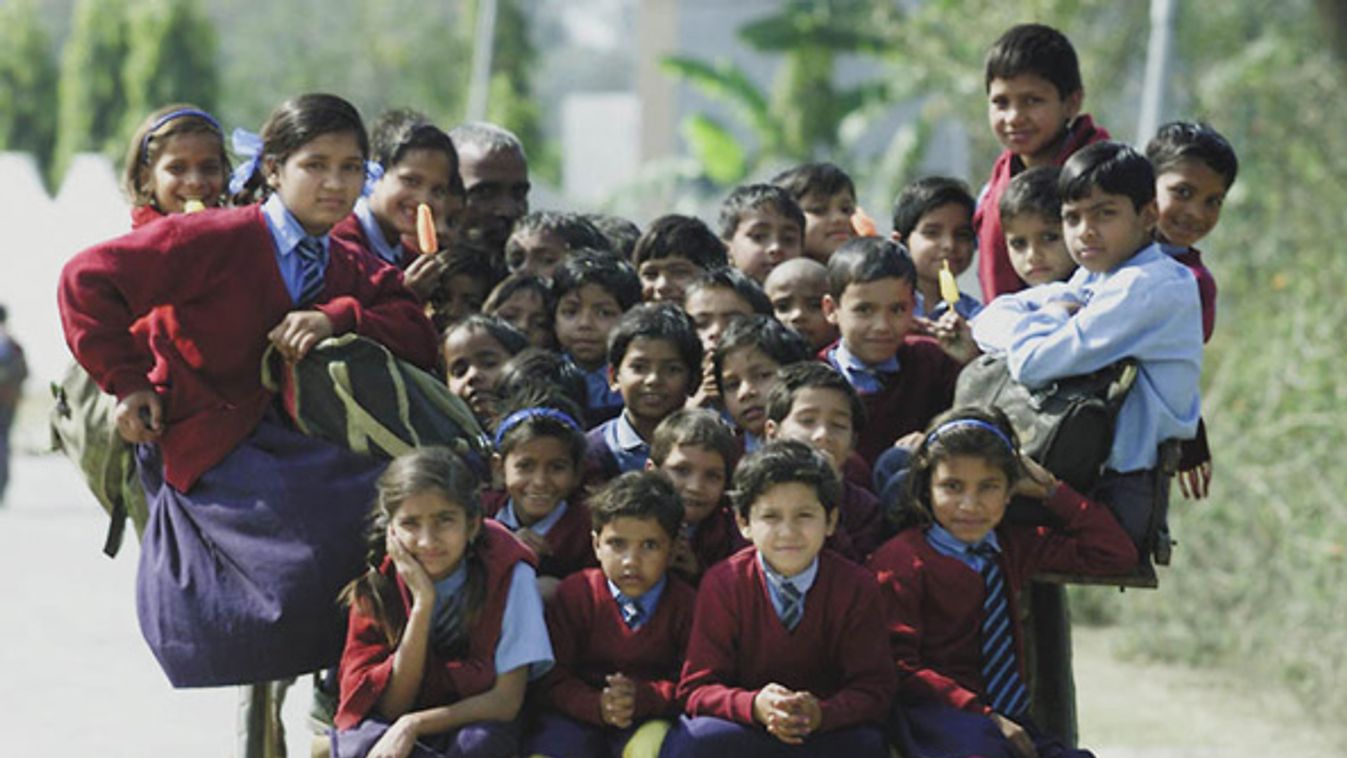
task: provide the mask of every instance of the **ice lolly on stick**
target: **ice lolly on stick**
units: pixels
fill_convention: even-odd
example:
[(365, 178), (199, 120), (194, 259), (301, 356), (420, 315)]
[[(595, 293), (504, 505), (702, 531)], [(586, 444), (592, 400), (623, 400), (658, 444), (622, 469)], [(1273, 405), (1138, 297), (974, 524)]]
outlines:
[(205, 209), (205, 206), (202, 200), (196, 198), (192, 198), (185, 201), (184, 206), (184, 213), (194, 213)]
[(420, 251), (423, 255), (430, 255), (436, 253), (439, 249), (434, 219), (431, 208), (425, 203), (420, 203), (417, 209), (417, 230), (418, 244)]
[(857, 235), (862, 237), (875, 236), (878, 234), (876, 225), (873, 219), (858, 205), (850, 218), (853, 229)]
[(950, 269), (948, 260), (944, 260), (942, 264), (941, 268), (938, 274), (940, 291), (942, 299), (953, 309), (960, 299), (960, 292), (954, 276)]

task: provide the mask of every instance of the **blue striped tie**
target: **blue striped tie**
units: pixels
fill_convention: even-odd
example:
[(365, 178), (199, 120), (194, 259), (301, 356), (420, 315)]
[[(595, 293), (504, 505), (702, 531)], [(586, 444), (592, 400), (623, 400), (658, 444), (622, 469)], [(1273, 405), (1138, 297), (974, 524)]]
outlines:
[(297, 305), (306, 305), (315, 300), (323, 288), (326, 263), (325, 251), (319, 238), (306, 235), (301, 239), (296, 248), (300, 263)]
[(793, 631), (798, 625), (802, 619), (804, 600), (804, 595), (791, 581), (782, 579), (777, 586), (782, 599), (781, 621), (787, 629)]
[(643, 612), (639, 604), (633, 599), (622, 593), (618, 593), (615, 598), (619, 606), (623, 620), (629, 628), (634, 629), (638, 627), (643, 621)]
[(1010, 718), (1019, 717), (1028, 707), (1028, 694), (1020, 675), (1005, 582), (997, 561), (997, 551), (988, 544), (971, 550), (983, 560), (981, 572), (985, 586), (982, 628), (982, 673), (987, 699), (994, 710)]

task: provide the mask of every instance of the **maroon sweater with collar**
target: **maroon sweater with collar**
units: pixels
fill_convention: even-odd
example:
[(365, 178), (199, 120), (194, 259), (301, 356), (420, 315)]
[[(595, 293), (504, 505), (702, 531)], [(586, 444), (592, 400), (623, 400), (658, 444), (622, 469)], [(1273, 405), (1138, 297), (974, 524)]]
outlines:
[[(57, 293), (62, 323), (71, 352), (103, 390), (121, 399), (136, 391), (154, 389), (165, 402), (166, 424), (160, 441), (167, 482), (183, 492), (252, 432), (273, 397), (261, 384), (260, 367), (269, 332), (295, 307), (277, 267), (275, 246), (259, 205), (168, 216), (77, 254), (63, 269)], [(322, 291), (312, 307), (330, 318), (335, 334), (354, 331), (382, 343), (395, 354), (430, 371), (436, 365), (438, 341), (432, 325), (403, 286), (396, 268), (371, 263), (364, 252), (333, 240)], [(149, 349), (131, 333), (132, 325), (140, 318), (148, 320)]]
[[(387, 265), (391, 265), (376, 253), (359, 218), (355, 213), (351, 213), (332, 227), (330, 233), (331, 237), (358, 249), (370, 256), (375, 262)], [(418, 252), (409, 247), (400, 240), (394, 248), (401, 254), (395, 268), (405, 270), (418, 256)]]
[[(567, 501), (567, 511), (547, 532), (544, 539), (551, 552), (538, 557), (538, 576), (548, 576), (562, 579), (579, 570), (597, 565), (592, 539), (592, 516), (578, 493)], [(497, 524), (496, 517), (509, 503), (509, 493), (499, 489), (488, 489), (481, 494), (483, 510)]]
[[(981, 575), (959, 559), (942, 554), (930, 545), (922, 527), (908, 528), (881, 546), (867, 562), (881, 586), (892, 654), (900, 673), (899, 698), (900, 702), (937, 702), (966, 711), (989, 712), (983, 700), (980, 642), (985, 587)], [(1092, 502), (1063, 483), (1043, 504), (1063, 521), (1060, 527), (1012, 527), (1003, 524), (997, 528), (1000, 567), (1010, 590), (1008, 601), (1023, 677), (1023, 660), (1017, 596), (1024, 583), (1038, 570), (1113, 575), (1125, 573), (1136, 566), (1137, 554), (1134, 545), (1105, 506)]]
[(823, 717), (819, 732), (868, 723), (882, 723), (887, 716), (896, 686), (896, 674), (886, 646), (884, 624), (873, 574), (827, 549), (820, 551), (817, 577), (806, 596), (803, 617), (794, 631), (787, 630), (776, 615), (755, 548), (750, 546), (710, 569), (703, 578), (697, 597), (695, 616), (678, 690), (690, 716), (711, 716), (753, 725), (752, 702), (758, 691), (771, 682), (794, 690), (811, 692), (819, 699)]
[(607, 675), (619, 672), (634, 680), (636, 687), (635, 721), (678, 712), (675, 689), (692, 622), (696, 591), (675, 576), (669, 576), (653, 616), (634, 631), (624, 622), (601, 569), (591, 568), (569, 576), (559, 585), (545, 612), (556, 664), (539, 685), (546, 705), (572, 718), (602, 727), (600, 703)]

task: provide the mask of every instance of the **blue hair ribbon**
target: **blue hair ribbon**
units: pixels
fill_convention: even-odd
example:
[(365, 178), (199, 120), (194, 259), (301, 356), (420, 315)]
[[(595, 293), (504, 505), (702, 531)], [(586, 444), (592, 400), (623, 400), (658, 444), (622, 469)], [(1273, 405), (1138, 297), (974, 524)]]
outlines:
[(223, 137), (223, 130), (217, 119), (205, 111), (195, 108), (182, 108), (165, 113), (153, 122), (146, 131), (140, 146), (140, 153), (143, 162), (148, 162), (148, 146), (155, 133), (166, 124), (177, 119), (187, 117), (195, 117), (204, 120)]
[(361, 193), (362, 197), (367, 197), (372, 194), (375, 186), (383, 177), (385, 172), (384, 167), (379, 163), (368, 159), (365, 164), (365, 182)]
[(577, 431), (581, 430), (577, 421), (565, 412), (553, 408), (541, 407), (523, 409), (510, 414), (498, 424), (494, 439), (495, 447), (500, 448), (505, 435), (516, 426), (530, 418), (539, 417), (551, 418)]
[(233, 195), (241, 192), (258, 167), (263, 151), (263, 142), (260, 136), (240, 127), (235, 129), (231, 135), (231, 146), (234, 153), (243, 161), (234, 169), (229, 182), (229, 193)]
[(955, 419), (942, 424), (930, 433), (926, 439), (926, 444), (929, 445), (936, 441), (940, 434), (949, 430), (963, 428), (978, 428), (990, 432), (1003, 442), (1009, 451), (1015, 452), (1014, 446), (1005, 432), (995, 425), (979, 419), (965, 418), (961, 419)]

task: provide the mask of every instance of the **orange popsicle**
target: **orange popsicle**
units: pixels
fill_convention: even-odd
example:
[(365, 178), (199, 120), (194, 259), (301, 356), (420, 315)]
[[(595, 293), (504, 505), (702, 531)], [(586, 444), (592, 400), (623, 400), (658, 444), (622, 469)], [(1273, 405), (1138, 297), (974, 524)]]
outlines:
[(858, 205), (850, 218), (853, 229), (858, 236), (866, 237), (871, 236), (878, 236), (877, 227), (873, 219)]
[(430, 255), (436, 253), (439, 249), (434, 219), (431, 208), (426, 203), (420, 203), (417, 209), (417, 227), (418, 245), (423, 255)]

